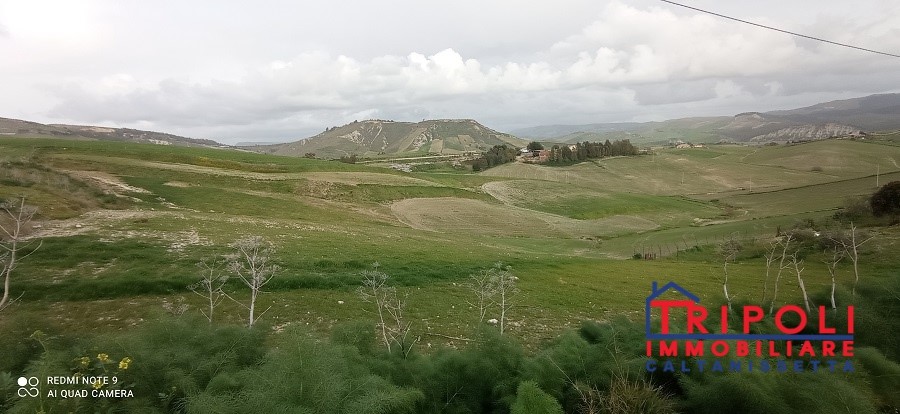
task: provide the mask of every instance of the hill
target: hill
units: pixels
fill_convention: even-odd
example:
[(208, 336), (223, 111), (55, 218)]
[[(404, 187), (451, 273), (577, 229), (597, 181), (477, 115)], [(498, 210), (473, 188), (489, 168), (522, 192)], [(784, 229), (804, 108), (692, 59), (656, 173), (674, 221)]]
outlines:
[(483, 151), (495, 145), (506, 144), (517, 146), (523, 146), (527, 143), (511, 135), (493, 130), (473, 120), (462, 120), (442, 119), (440, 120), (428, 120), (416, 123), (375, 120), (356, 121), (343, 126), (329, 128), (316, 136), (290, 143), (263, 146), (249, 147), (255, 150), (280, 155), (301, 156), (311, 152), (322, 158), (336, 158), (353, 154), (361, 156), (434, 154), (445, 155), (460, 154), (473, 151)]
[[(780, 285), (777, 304), (803, 304), (802, 292), (790, 276), (765, 278), (767, 246), (778, 233), (798, 236), (787, 253), (803, 254), (802, 281), (816, 304), (826, 304), (834, 282), (838, 306), (859, 303), (859, 379), (876, 378), (863, 363), (871, 360), (896, 371), (897, 302), (900, 226), (865, 226), (868, 242), (860, 249), (860, 287), (852, 297), (855, 264), (845, 258), (832, 277), (823, 243), (849, 224), (833, 220), (845, 197), (871, 194), (882, 183), (900, 179), (900, 145), (878, 140), (829, 140), (774, 146), (719, 145), (687, 150), (665, 148), (643, 157), (611, 157), (564, 167), (512, 162), (477, 174), (465, 170), (403, 172), (366, 165), (221, 149), (89, 140), (0, 137), (0, 199), (24, 199), (38, 209), (9, 288), (18, 301), (0, 316), (0, 377), (71, 376), (76, 365), (97, 376), (106, 368), (135, 387), (128, 411), (169, 412), (171, 400), (158, 395), (176, 392), (190, 410), (212, 412), (204, 401), (245, 404), (222, 393), (246, 392), (243, 383), (268, 385), (273, 378), (288, 384), (334, 384), (332, 372), (343, 367), (376, 367), (381, 372), (441, 376), (408, 381), (396, 387), (436, 387), (418, 392), (437, 409), (413, 407), (408, 412), (478, 411), (448, 404), (447, 392), (468, 395), (486, 395), (475, 407), (498, 405), (483, 390), (507, 388), (472, 379), (477, 373), (494, 382), (498, 372), (520, 373), (516, 366), (533, 366), (551, 356), (572, 356), (565, 362), (530, 371), (562, 383), (566, 369), (599, 373), (604, 383), (614, 376), (618, 357), (640, 370), (646, 343), (642, 321), (648, 286), (661, 277), (682, 283), (709, 306), (723, 305), (723, 263), (716, 246), (737, 239), (744, 248), (728, 268), (728, 290), (743, 303), (768, 305), (776, 301), (765, 293)], [(234, 242), (255, 235), (273, 243), (262, 255), (277, 265), (256, 303), (244, 283), (221, 262), (239, 256)], [(357, 290), (378, 275), (415, 346), (409, 359), (387, 350), (373, 316), (380, 307)], [(498, 261), (515, 277), (508, 312), (493, 303), (482, 313), (472, 304), (480, 293), (471, 288), (478, 275), (494, 275)], [(765, 378), (835, 378), (803, 388), (825, 394), (874, 395), (852, 384), (834, 385), (848, 376), (821, 370), (816, 375), (775, 373)], [(16, 398), (0, 392), (0, 412), (37, 412), (38, 398)], [(232, 298), (215, 305), (215, 317), (201, 289), (203, 277), (218, 277), (220, 291)], [(80, 403), (98, 412), (99, 399), (46, 397), (47, 406), (76, 411)], [(264, 311), (255, 329), (247, 329), (247, 302)], [(355, 387), (340, 390), (332, 401), (356, 397), (360, 381), (340, 380)], [(360, 370), (364, 384), (395, 384)], [(694, 371), (690, 375), (711, 375), (692, 384), (735, 375)], [(504, 335), (488, 318), (506, 318)], [(459, 385), (444, 387), (444, 378), (461, 378)], [(232, 412), (276, 411), (247, 406)], [(804, 412), (828, 412), (823, 407), (799, 408)], [(792, 412), (767, 406), (759, 412)], [(472, 359), (476, 353), (491, 352), (490, 358)], [(316, 395), (294, 388), (291, 395)], [(364, 412), (370, 405), (361, 405), (348, 412)], [(287, 370), (271, 373), (273, 363)], [(850, 412), (879, 412), (851, 407)]]
[(769, 112), (768, 114), (775, 116), (788, 117), (794, 120), (807, 123), (819, 123), (830, 122), (855, 126), (865, 131), (898, 129), (900, 122), (897, 117), (900, 113), (900, 94), (880, 94), (861, 98), (832, 101), (794, 110)]
[(211, 140), (190, 138), (165, 133), (139, 130), (127, 128), (116, 128), (93, 126), (54, 124), (46, 124), (7, 118), (0, 118), (0, 135), (4, 136), (37, 138), (38, 137), (55, 137), (60, 138), (116, 141), (149, 143), (161, 145), (204, 146), (218, 147), (223, 145)]
[(813, 140), (844, 136), (865, 132), (900, 129), (900, 94), (882, 94), (858, 98), (826, 102), (807, 107), (783, 111), (741, 113), (731, 117), (684, 118), (657, 122), (635, 123), (602, 123), (598, 124), (537, 126), (513, 131), (515, 135), (527, 138), (561, 142), (573, 142), (580, 139), (582, 134), (590, 134), (591, 140), (629, 138), (632, 142), (645, 144), (662, 143), (677, 140), (696, 142), (716, 142), (722, 140), (737, 142), (779, 142)]

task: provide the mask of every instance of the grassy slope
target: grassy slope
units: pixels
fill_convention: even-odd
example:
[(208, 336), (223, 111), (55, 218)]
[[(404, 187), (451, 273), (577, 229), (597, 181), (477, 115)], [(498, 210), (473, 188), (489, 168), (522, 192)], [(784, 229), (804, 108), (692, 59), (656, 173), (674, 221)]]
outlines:
[[(14, 176), (0, 182), (0, 198), (23, 194), (42, 208), (42, 219), (63, 219), (44, 223), (57, 237), (45, 237), (45, 246), (22, 264), (12, 289), (26, 293), (18, 310), (46, 316), (71, 330), (119, 329), (144, 319), (165, 301), (183, 297), (192, 305), (200, 304), (185, 288), (197, 278), (195, 262), (227, 252), (227, 244), (244, 234), (260, 234), (276, 242), (283, 271), (263, 300), (275, 305), (267, 316), (276, 323), (309, 323), (324, 330), (337, 321), (367, 316), (353, 291), (360, 271), (375, 261), (410, 293), (410, 311), (420, 331), (464, 335), (470, 314), (464, 282), (467, 275), (500, 260), (511, 264), (521, 279), (522, 297), (512, 319), (521, 324), (512, 331), (538, 341), (583, 318), (601, 319), (613, 314), (637, 315), (651, 280), (687, 280), (703, 298), (719, 298), (718, 265), (709, 249), (654, 262), (610, 260), (603, 257), (627, 257), (636, 251), (671, 251), (714, 242), (735, 232), (747, 236), (774, 234), (775, 226), (830, 214), (845, 193), (865, 193), (872, 163), (900, 159), (900, 148), (862, 143), (827, 141), (792, 147), (715, 147), (703, 150), (663, 151), (654, 156), (610, 159), (559, 168), (510, 163), (478, 175), (434, 173), (404, 174), (385, 169), (298, 158), (268, 156), (244, 152), (100, 142), (0, 139), (0, 162), (20, 162), (23, 173), (60, 177), (67, 171), (101, 171), (150, 193), (121, 193), (131, 199), (107, 195), (92, 182), (72, 179), (69, 189), (43, 178), (26, 187)], [(471, 205), (492, 206), (477, 212), (457, 211), (455, 217), (463, 223), (481, 214), (485, 221), (433, 231), (410, 228), (391, 212), (394, 202), (416, 203), (421, 199), (449, 201), (436, 204), (435, 210)], [(760, 260), (749, 257), (734, 268), (733, 290), (745, 298), (759, 290)], [(657, 224), (653, 230), (626, 226), (606, 234), (578, 220), (624, 216)], [(807, 284), (815, 288), (826, 284), (824, 268), (810, 259)], [(523, 221), (542, 220), (542, 226), (512, 226), (506, 217), (514, 206)], [(481, 188), (487, 183), (508, 189), (506, 198), (494, 199)], [(834, 168), (822, 161), (836, 151), (843, 154)], [(222, 313), (235, 320), (239, 310), (229, 304)], [(754, 193), (740, 190), (752, 175)], [(101, 208), (115, 210), (101, 215), (80, 215)], [(883, 181), (898, 178), (885, 167)], [(866, 268), (872, 276), (889, 266)], [(809, 171), (809, 165), (822, 165), (823, 172)], [(796, 289), (787, 284), (787, 293), (796, 297)]]

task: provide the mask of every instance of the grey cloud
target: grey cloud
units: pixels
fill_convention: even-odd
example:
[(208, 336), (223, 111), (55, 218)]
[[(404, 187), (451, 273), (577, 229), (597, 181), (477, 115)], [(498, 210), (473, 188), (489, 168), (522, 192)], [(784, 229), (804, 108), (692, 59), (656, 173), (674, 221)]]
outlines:
[(163, 122), (176, 126), (221, 125), (245, 125), (272, 119), (279, 119), (296, 112), (343, 108), (348, 106), (338, 98), (331, 96), (314, 95), (310, 96), (272, 95), (263, 94), (252, 85), (248, 90), (240, 85), (225, 83), (209, 85), (194, 85), (172, 80), (164, 80), (154, 89), (140, 89), (109, 95), (100, 95), (81, 85), (69, 85), (47, 88), (62, 101), (49, 112), (52, 116), (93, 121), (111, 121), (123, 123), (144, 121)]
[(642, 105), (657, 105), (699, 101), (711, 99), (716, 96), (714, 89), (716, 81), (708, 78), (703, 80), (694, 80), (682, 82), (670, 82), (636, 85), (631, 87), (635, 92), (635, 98), (638, 103)]
[[(408, 0), (408, 6), (424, 15), (447, 10), (446, 27), (433, 31), (432, 20), (392, 14), (380, 21), (384, 28), (400, 27), (404, 30), (370, 30), (361, 25), (385, 12), (380, 4), (360, 1), (352, 5), (357, 12), (335, 32), (332, 19), (314, 19), (315, 13), (305, 14), (309, 25), (297, 25), (288, 13), (265, 21), (255, 14), (239, 20), (245, 34), (239, 40), (219, 26), (234, 16), (195, 21), (193, 12), (171, 18), (170, 29), (149, 40), (143, 30), (121, 30), (129, 18), (128, 12), (112, 20), (125, 39), (109, 37), (96, 54), (71, 57), (66, 66), (42, 63), (41, 67), (74, 67), (69, 73), (44, 72), (42, 92), (52, 97), (41, 110), (49, 116), (85, 122), (151, 126), (163, 130), (182, 131), (201, 137), (237, 139), (291, 137), (365, 117), (405, 120), (451, 117), (475, 118), (498, 129), (546, 123), (583, 123), (661, 119), (691, 115), (703, 110), (721, 114), (755, 105), (755, 110), (828, 94), (869, 93), (896, 88), (897, 61), (825, 45), (811, 45), (788, 36), (667, 7), (647, 1), (596, 3), (585, 0), (577, 2), (578, 13), (558, 7), (485, 3), (476, 17), (450, 4), (426, 5)], [(896, 29), (900, 13), (879, 15), (875, 22), (846, 22), (841, 30), (821, 19), (806, 25), (810, 32), (828, 27), (827, 36), (845, 36), (848, 42), (874, 39), (887, 48), (900, 46)], [(514, 35), (533, 24), (526, 20), (542, 13), (548, 16), (547, 25)], [(315, 12), (326, 15), (338, 11), (330, 2)], [(218, 13), (243, 9), (230, 3)], [(133, 45), (143, 42), (149, 46), (135, 52)], [(148, 7), (163, 17), (165, 8)], [(12, 77), (0, 67), (0, 79)], [(198, 29), (185, 30), (183, 25), (198, 25)], [(154, 19), (143, 23), (149, 31)], [(179, 35), (191, 38), (179, 43)]]

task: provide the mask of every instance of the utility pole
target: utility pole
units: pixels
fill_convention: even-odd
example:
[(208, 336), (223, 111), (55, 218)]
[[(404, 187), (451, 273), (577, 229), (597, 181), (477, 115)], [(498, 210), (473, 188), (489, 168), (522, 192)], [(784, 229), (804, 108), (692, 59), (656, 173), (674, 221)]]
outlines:
[(876, 186), (874, 187), (878, 188), (879, 187), (880, 169), (880, 164), (877, 164), (876, 167), (877, 167), (876, 178)]

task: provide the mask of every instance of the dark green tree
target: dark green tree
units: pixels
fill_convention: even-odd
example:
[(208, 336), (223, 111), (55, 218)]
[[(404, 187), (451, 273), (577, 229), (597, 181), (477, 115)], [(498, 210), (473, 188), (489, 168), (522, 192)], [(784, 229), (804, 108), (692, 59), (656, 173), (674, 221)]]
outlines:
[(562, 146), (561, 149), (560, 160), (562, 163), (566, 163), (570, 162), (574, 160), (573, 154), (569, 146)]
[(518, 151), (505, 145), (495, 145), (480, 157), (472, 161), (473, 171), (482, 171), (491, 167), (514, 161), (518, 153)]
[(900, 181), (893, 181), (886, 184), (873, 194), (870, 201), (872, 212), (877, 218), (886, 215), (896, 216), (900, 214)]
[(544, 146), (541, 143), (534, 141), (533, 141), (528, 144), (526, 148), (530, 151), (544, 150)]

